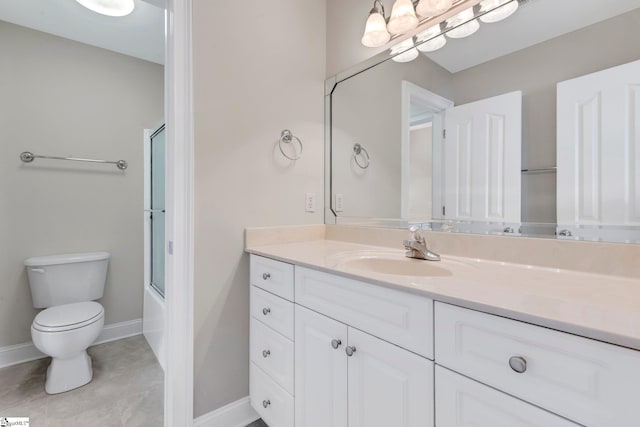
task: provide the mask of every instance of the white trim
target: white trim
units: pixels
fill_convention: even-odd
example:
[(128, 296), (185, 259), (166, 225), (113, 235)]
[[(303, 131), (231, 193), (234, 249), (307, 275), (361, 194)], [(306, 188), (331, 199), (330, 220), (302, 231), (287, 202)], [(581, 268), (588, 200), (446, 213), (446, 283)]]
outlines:
[[(0, 347), (0, 368), (6, 367), (47, 357), (34, 346), (32, 342), (28, 342), (15, 345)], [(92, 345), (92, 346), (125, 338), (142, 334), (142, 319), (137, 319), (118, 323), (105, 326), (102, 332), (98, 338)]]
[[(410, 114), (412, 98), (419, 100), (421, 104), (428, 108), (430, 112), (435, 114), (432, 122), (433, 130), (433, 147), (439, 147), (441, 144), (442, 127), (443, 127), (442, 115), (436, 114), (454, 106), (452, 101), (425, 89), (410, 82), (402, 80), (401, 85), (401, 218), (407, 219), (409, 215), (409, 196), (410, 170), (409, 166), (410, 154), (410, 141), (411, 119)], [(433, 204), (434, 209), (441, 204), (435, 201), (440, 198), (441, 191), (436, 188), (440, 181), (434, 180)], [(440, 152), (434, 151), (434, 158), (438, 157)], [(433, 212), (432, 218), (438, 218), (437, 212)], [(438, 174), (434, 169), (433, 174), (435, 178)], [(434, 162), (435, 166), (441, 162)]]
[(142, 334), (142, 326), (143, 324), (142, 319), (134, 319), (136, 320), (126, 321), (105, 326), (102, 332), (96, 341), (91, 345), (95, 345), (113, 341), (125, 338)]
[(0, 349), (0, 368), (4, 368), (10, 366), (43, 358), (47, 356), (42, 353), (30, 342), (26, 343), (2, 347)]
[(166, 18), (165, 110), (167, 143), (166, 186), (166, 239), (172, 250), (167, 252), (165, 271), (165, 303), (166, 307), (165, 332), (166, 353), (164, 426), (192, 427), (193, 423), (193, 350), (194, 346), (193, 331), (193, 251), (193, 155), (194, 149), (193, 132), (192, 41), (192, 0), (168, 0)]
[(194, 420), (194, 427), (244, 427), (259, 419), (259, 416), (251, 406), (250, 401), (250, 397), (246, 397), (213, 411), (203, 415)]

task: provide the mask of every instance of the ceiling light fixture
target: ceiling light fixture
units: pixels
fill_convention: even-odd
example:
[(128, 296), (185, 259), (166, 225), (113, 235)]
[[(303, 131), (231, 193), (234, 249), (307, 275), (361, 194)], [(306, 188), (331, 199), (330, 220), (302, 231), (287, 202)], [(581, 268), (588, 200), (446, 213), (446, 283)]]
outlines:
[(487, 23), (493, 23), (498, 22), (510, 16), (519, 8), (519, 1), (501, 0), (484, 0), (480, 3), (481, 11), (484, 12), (491, 11), (479, 17), (481, 21)]
[(134, 0), (75, 0), (81, 5), (97, 13), (108, 16), (119, 17), (129, 15), (135, 8)]

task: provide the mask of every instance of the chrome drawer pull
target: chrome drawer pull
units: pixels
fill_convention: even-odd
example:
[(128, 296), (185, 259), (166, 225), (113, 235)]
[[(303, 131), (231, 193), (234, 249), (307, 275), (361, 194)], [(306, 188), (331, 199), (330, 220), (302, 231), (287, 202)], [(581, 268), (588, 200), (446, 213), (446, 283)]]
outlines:
[(270, 308), (263, 308), (262, 312), (264, 316), (265, 315), (266, 316), (267, 315), (271, 312)]
[(340, 339), (334, 339), (331, 341), (331, 345), (333, 349), (338, 349), (341, 345), (342, 343)]
[(527, 369), (527, 362), (525, 358), (518, 356), (514, 356), (509, 359), (509, 364), (512, 370), (518, 373), (524, 373)]
[(354, 346), (347, 346), (345, 349), (347, 356), (351, 357), (356, 351), (356, 347)]
[(262, 404), (264, 408), (266, 408), (271, 405), (271, 404), (270, 400), (263, 400)]
[(270, 356), (270, 350), (263, 350), (262, 353), (263, 357), (266, 358), (269, 356)]
[(263, 273), (262, 277), (264, 281), (265, 280), (266, 280), (270, 278), (271, 277), (270, 273)]

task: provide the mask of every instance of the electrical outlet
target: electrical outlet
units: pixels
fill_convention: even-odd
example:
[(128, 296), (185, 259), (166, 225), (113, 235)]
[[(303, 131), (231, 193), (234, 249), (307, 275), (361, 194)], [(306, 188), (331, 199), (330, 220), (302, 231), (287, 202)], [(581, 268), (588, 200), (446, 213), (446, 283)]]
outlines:
[(344, 197), (343, 194), (339, 193), (338, 192), (335, 196), (335, 204), (334, 206), (335, 212), (342, 212), (344, 208), (343, 207), (343, 201)]
[(315, 203), (316, 198), (316, 194), (314, 193), (306, 193), (305, 196), (305, 211), (308, 212), (315, 212), (316, 208), (316, 201)]

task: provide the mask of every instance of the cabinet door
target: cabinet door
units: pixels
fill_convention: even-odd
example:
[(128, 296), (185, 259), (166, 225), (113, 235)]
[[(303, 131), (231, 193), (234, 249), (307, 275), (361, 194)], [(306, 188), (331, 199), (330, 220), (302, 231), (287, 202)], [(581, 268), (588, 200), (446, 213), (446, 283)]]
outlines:
[(349, 427), (433, 427), (434, 413), (434, 396), (433, 363), (415, 354), (355, 329), (349, 327), (349, 349), (354, 350), (352, 356), (348, 357), (349, 397)]
[(347, 358), (344, 350), (347, 342), (347, 326), (341, 323), (297, 305), (295, 309), (295, 420), (297, 426), (306, 427), (347, 427)]

